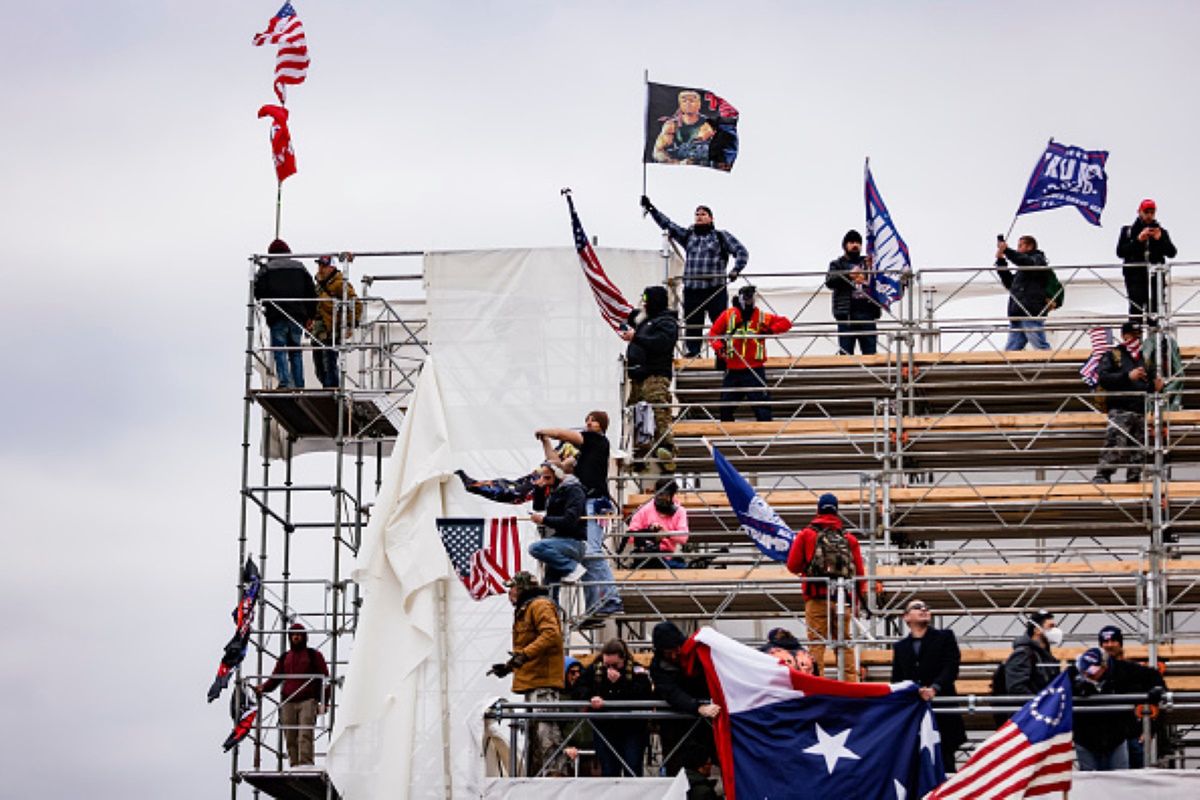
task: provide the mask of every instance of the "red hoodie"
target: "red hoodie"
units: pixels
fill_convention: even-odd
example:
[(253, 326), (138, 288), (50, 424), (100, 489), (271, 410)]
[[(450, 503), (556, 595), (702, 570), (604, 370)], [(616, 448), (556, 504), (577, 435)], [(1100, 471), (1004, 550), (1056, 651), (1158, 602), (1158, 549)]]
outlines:
[[(278, 660), (272, 673), (272, 677), (263, 683), (262, 688), (263, 693), (269, 693), (282, 683), (281, 702), (299, 702), (307, 700), (315, 700), (328, 702), (332, 687), (328, 685), (322, 690), (324, 682), (320, 676), (328, 677), (329, 671), (323, 655), (317, 650), (307, 646), (307, 634), (303, 634), (304, 638), (299, 648), (293, 646)], [(275, 675), (304, 676), (300, 677), (275, 678)], [(289, 631), (289, 639), (291, 634), (300, 631)]]
[[(790, 549), (787, 561), (788, 571), (803, 576), (813, 556), (818, 534), (813, 525), (819, 525), (830, 528), (843, 529), (842, 520), (835, 514), (818, 514), (807, 527), (796, 536)], [(846, 537), (854, 563), (856, 575), (864, 576), (866, 572), (857, 538), (851, 533), (847, 532)], [(806, 578), (803, 583), (803, 593), (806, 599), (827, 599), (827, 583), (814, 581), (810, 583)], [(857, 581), (857, 593), (861, 604), (866, 604), (867, 580), (861, 576)]]

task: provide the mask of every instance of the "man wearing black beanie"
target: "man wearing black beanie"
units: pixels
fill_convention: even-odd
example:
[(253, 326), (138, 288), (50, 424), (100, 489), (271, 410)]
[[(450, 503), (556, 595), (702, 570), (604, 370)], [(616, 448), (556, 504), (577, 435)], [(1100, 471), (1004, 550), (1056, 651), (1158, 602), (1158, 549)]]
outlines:
[(630, 385), (628, 404), (632, 406), (643, 401), (652, 407), (654, 426), (653, 436), (648, 445), (638, 445), (635, 433), (634, 455), (641, 458), (652, 448), (664, 471), (673, 472), (675, 451), (672, 433), (671, 385), (673, 374), (673, 356), (679, 333), (678, 315), (669, 305), (668, 291), (663, 285), (646, 286), (639, 308), (632, 310), (619, 335), (628, 343), (626, 361)]
[(862, 255), (862, 235), (854, 229), (844, 235), (842, 242), (843, 254), (830, 263), (825, 285), (833, 291), (832, 302), (833, 317), (837, 321), (839, 354), (853, 355), (856, 342), (862, 355), (875, 355), (877, 348), (876, 320), (881, 316), (881, 307), (869, 294), (871, 261)]

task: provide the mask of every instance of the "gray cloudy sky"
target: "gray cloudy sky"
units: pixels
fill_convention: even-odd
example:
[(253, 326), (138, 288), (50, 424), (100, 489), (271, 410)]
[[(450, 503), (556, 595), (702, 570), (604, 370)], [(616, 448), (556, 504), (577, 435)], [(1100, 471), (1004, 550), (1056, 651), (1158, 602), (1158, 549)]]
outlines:
[[(918, 265), (981, 263), (1010, 216), (1046, 139), (1111, 150), (1109, 207), (1101, 230), (1066, 209), (1025, 218), (1018, 230), (1036, 233), (1055, 264), (1111, 260), (1117, 226), (1132, 218), (1138, 199), (1153, 195), (1185, 258), (1200, 252), (1188, 224), (1200, 214), (1194, 158), (1197, 4), (1189, 2), (590, 2), (419, 3), (296, 1), (312, 48), (310, 80), (291, 92), (292, 127), (300, 172), (285, 185), (285, 238), (302, 250), (562, 246), (571, 242), (559, 187), (573, 186), (586, 229), (608, 245), (655, 248), (658, 231), (639, 215), (642, 77), (712, 87), (741, 110), (742, 151), (734, 173), (651, 167), (650, 195), (677, 219), (702, 201), (751, 248), (751, 271), (819, 269), (833, 256), (845, 228), (862, 226), (862, 161), (870, 154), (878, 183)], [(0, 484), (6, 510), (5, 657), (0, 662), (8, 722), (0, 733), (6, 797), (214, 797), (226, 791), (225, 710), (202, 699), (228, 630), (235, 572), (245, 256), (271, 239), (273, 178), (259, 105), (269, 101), (273, 53), (249, 45), (278, 2), (2, 2), (0, 235), (8, 266)]]

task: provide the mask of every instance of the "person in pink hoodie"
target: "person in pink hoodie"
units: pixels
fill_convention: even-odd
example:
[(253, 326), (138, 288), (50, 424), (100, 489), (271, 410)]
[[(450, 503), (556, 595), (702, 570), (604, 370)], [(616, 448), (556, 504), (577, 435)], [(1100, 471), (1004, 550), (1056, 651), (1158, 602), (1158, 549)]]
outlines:
[[(655, 553), (666, 567), (676, 569), (684, 568), (688, 565), (685, 560), (674, 555), (680, 547), (687, 542), (689, 529), (686, 509), (675, 502), (678, 487), (674, 480), (664, 476), (656, 482), (654, 497), (634, 512), (627, 529), (631, 534), (648, 533), (659, 534), (656, 538), (644, 537), (632, 537), (635, 553)], [(637, 565), (653, 568), (657, 566), (651, 558)]]

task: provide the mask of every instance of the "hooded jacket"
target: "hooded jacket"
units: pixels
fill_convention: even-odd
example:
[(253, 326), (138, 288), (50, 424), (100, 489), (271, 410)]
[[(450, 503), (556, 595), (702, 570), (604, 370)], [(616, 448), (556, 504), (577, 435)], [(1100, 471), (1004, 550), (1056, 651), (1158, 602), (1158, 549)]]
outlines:
[(254, 281), (254, 298), (263, 302), (264, 312), (268, 326), (289, 319), (304, 326), (315, 317), (317, 310), (315, 286), (313, 279), (301, 262), (292, 258), (271, 258), (263, 263), (256, 274)]
[(524, 591), (519, 595), (514, 608), (514, 619), (512, 631), (512, 651), (514, 655), (521, 654), (527, 659), (525, 663), (515, 668), (512, 674), (512, 692), (523, 693), (540, 688), (563, 689), (564, 666), (563, 639), (556, 606), (550, 599), (546, 587), (534, 586)]
[(881, 306), (865, 296), (856, 296), (857, 285), (850, 276), (853, 268), (866, 269), (864, 256), (851, 257), (845, 253), (841, 257), (830, 262), (829, 269), (825, 282), (826, 287), (832, 290), (832, 311), (834, 319), (840, 321), (874, 319), (880, 318), (882, 311)]
[(574, 475), (567, 475), (553, 491), (547, 499), (545, 516), (542, 524), (554, 532), (554, 536), (582, 541), (587, 540), (587, 522), (583, 518), (586, 511), (587, 494), (582, 484)]
[(792, 327), (790, 318), (768, 313), (757, 307), (753, 308), (748, 317), (736, 300), (734, 305), (724, 311), (713, 324), (708, 334), (709, 341), (715, 353), (725, 360), (727, 370), (742, 370), (762, 367), (765, 363), (767, 344), (763, 334), (782, 334)]
[(654, 286), (646, 289), (646, 308), (632, 310), (627, 322), (635, 331), (633, 339), (628, 342), (626, 357), (628, 373), (631, 379), (640, 381), (653, 376), (672, 378), (674, 350), (679, 336), (679, 322), (677, 313), (669, 307), (666, 287)]
[[(1009, 293), (1007, 315), (1011, 318), (1029, 318), (1045, 316), (1048, 303), (1047, 288), (1050, 272), (1044, 253), (1036, 249), (1028, 253), (1023, 253), (1008, 247), (1004, 253), (1004, 257), (996, 261), (999, 278)], [(1008, 262), (1022, 268), (1014, 272), (1008, 269)]]
[(1004, 666), (1006, 692), (1010, 695), (1023, 696), (1034, 696), (1048, 685), (1060, 671), (1058, 664), (1050, 651), (1040, 644), (1034, 641), (1027, 632), (1014, 639), (1013, 649)]
[[(842, 520), (837, 514), (826, 513), (815, 516), (809, 526), (805, 527), (794, 539), (788, 555), (787, 564), (788, 570), (794, 574), (804, 575), (813, 557), (818, 536), (817, 526), (832, 528), (843, 530)], [(810, 581), (806, 577), (803, 581), (803, 594), (806, 599), (827, 599), (828, 591), (826, 582)], [(866, 572), (858, 541), (854, 534), (846, 532), (846, 537), (854, 564), (856, 575), (865, 576)], [(856, 581), (856, 592), (861, 603), (866, 604), (867, 580), (860, 576)]]
[[(262, 693), (269, 693), (282, 684), (281, 703), (295, 703), (310, 700), (328, 700), (332, 688), (320, 676), (329, 677), (329, 671), (323, 655), (317, 650), (308, 646), (307, 632), (298, 624), (294, 624), (289, 630), (289, 649), (276, 663), (270, 678), (262, 684)], [(303, 639), (298, 647), (291, 646), (290, 637), (295, 633), (300, 633)], [(274, 677), (286, 675), (292, 677)]]

